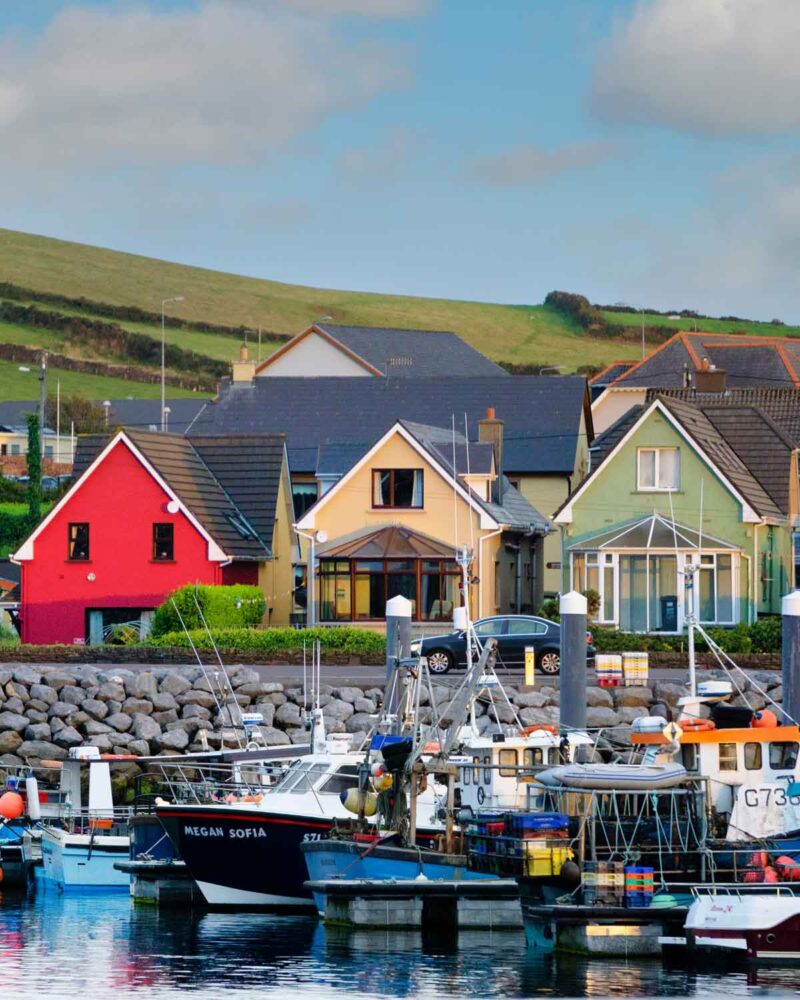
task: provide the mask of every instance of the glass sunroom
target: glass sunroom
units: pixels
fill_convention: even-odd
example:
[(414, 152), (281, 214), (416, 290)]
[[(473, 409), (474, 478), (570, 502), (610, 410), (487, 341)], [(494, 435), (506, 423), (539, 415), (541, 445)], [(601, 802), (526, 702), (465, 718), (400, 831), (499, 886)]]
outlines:
[[(695, 616), (701, 623), (711, 625), (735, 625), (740, 619), (739, 592), (740, 550), (728, 542), (700, 534), (694, 529), (668, 521), (655, 513), (576, 542), (568, 547), (572, 589), (582, 592), (592, 589), (599, 593), (599, 607), (594, 621), (626, 631), (677, 633), (684, 629), (687, 594), (693, 594)], [(697, 567), (691, 591), (685, 588), (684, 573), (687, 566)]]

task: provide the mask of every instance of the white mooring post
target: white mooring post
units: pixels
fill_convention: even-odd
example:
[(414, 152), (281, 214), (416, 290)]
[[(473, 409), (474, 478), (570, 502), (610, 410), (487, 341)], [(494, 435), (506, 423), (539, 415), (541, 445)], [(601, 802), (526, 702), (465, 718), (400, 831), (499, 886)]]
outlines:
[(782, 658), (783, 710), (790, 720), (796, 721), (800, 715), (800, 590), (795, 590), (782, 598)]
[(560, 721), (562, 733), (573, 729), (585, 729), (587, 717), (586, 702), (587, 668), (587, 648), (586, 638), (587, 616), (587, 598), (574, 590), (561, 596), (559, 606), (561, 622), (561, 647), (560, 658), (561, 690)]
[[(386, 605), (386, 666), (387, 690), (391, 691), (393, 704), (386, 705), (389, 716), (396, 715), (397, 709), (396, 699), (399, 695), (398, 687), (389, 683), (400, 661), (410, 656), (412, 606), (411, 601), (401, 595), (397, 595), (389, 600)], [(399, 727), (394, 723), (392, 727), (393, 733)]]

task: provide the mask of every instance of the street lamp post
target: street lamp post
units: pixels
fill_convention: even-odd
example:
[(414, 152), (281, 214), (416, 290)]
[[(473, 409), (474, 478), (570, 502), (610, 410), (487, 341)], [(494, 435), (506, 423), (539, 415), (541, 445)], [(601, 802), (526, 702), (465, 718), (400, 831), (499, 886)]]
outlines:
[(161, 308), (161, 325), (162, 329), (161, 346), (161, 431), (166, 433), (166, 415), (165, 410), (166, 404), (165, 381), (165, 307), (167, 303), (184, 301), (184, 296), (180, 295), (162, 299)]

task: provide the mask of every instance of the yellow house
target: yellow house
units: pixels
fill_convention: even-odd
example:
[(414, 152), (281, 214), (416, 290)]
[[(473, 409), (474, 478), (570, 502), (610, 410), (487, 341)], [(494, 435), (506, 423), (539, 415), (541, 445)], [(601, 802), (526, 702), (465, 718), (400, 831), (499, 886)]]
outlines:
[(378, 623), (384, 621), (386, 601), (400, 593), (412, 602), (413, 620), (421, 625), (451, 621), (454, 608), (462, 603), (460, 573), (455, 557), (459, 547), (466, 545), (472, 555), (472, 615), (475, 619), (498, 613), (533, 611), (542, 597), (535, 569), (537, 550), (548, 527), (546, 520), (498, 471), (497, 453), (502, 447), (502, 422), (489, 415), (482, 442), (470, 444), (454, 431), (403, 420), (396, 421), (298, 521), (298, 531), (315, 542), (313, 585), (319, 623)]

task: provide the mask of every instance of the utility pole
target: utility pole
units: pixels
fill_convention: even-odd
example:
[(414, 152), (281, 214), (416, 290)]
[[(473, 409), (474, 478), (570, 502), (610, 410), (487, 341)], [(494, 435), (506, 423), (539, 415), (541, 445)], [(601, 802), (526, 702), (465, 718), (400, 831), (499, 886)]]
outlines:
[(47, 371), (47, 353), (43, 351), (41, 355), (39, 378), (39, 434), (40, 452), (44, 457), (44, 433), (46, 413), (46, 407), (47, 391), (46, 387)]

